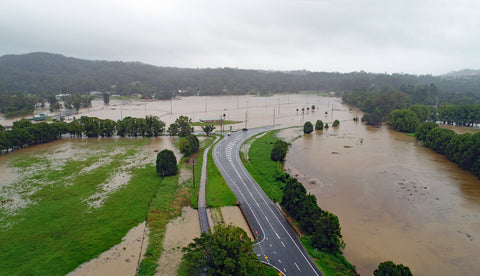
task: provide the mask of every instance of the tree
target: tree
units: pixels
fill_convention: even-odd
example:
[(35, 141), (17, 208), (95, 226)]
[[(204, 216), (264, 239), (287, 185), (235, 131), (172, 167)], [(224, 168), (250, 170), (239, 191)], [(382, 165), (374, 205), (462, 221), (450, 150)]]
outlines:
[(104, 104), (109, 104), (109, 99), (110, 101), (109, 97), (109, 94), (105, 92), (103, 94), (103, 98)]
[(183, 116), (178, 117), (175, 122), (178, 126), (179, 131), (178, 135), (181, 137), (185, 137), (189, 135), (193, 132), (193, 128), (191, 126), (191, 119), (186, 116), (181, 115)]
[(387, 261), (379, 264), (378, 268), (374, 270), (374, 276), (412, 276), (412, 274), (409, 268), (410, 267), (404, 266), (401, 264), (395, 264), (391, 261)]
[(180, 152), (184, 154), (186, 156), (188, 156), (193, 152), (192, 149), (190, 142), (185, 138), (180, 138), (179, 144), (179, 148)]
[(364, 114), (361, 119), (361, 121), (366, 123), (367, 125), (371, 125), (377, 127), (381, 126), (383, 118), (382, 112), (378, 107), (376, 108), (375, 108), (373, 112)]
[(208, 233), (202, 232), (201, 235), (186, 247), (182, 248), (183, 255), (182, 259), (182, 263), (179, 270), (180, 274), (187, 275), (201, 275), (205, 272), (209, 275), (258, 275), (262, 274), (263, 267), (253, 250), (252, 242), (243, 229), (232, 225), (225, 225), (219, 224), (214, 227), (214, 233)]
[(444, 154), (447, 146), (451, 139), (456, 135), (454, 131), (437, 127), (428, 132), (424, 140), (424, 145), (438, 153)]
[(173, 151), (166, 149), (165, 149), (158, 153), (156, 163), (156, 172), (162, 177), (176, 175), (178, 171), (177, 162), (175, 155), (174, 155)]
[(389, 113), (388, 117), (389, 125), (390, 125), (396, 130), (401, 132), (414, 133), (420, 122), (415, 112), (409, 109), (398, 109)]
[(303, 130), (305, 134), (309, 134), (313, 132), (313, 126), (311, 122), (309, 121), (307, 121), (304, 125), (304, 126)]
[(338, 127), (340, 124), (339, 120), (335, 120), (332, 125), (332, 127)]
[(342, 239), (340, 224), (337, 216), (327, 211), (323, 211), (320, 217), (314, 224), (314, 231), (312, 234), (312, 244), (314, 247), (327, 252), (336, 254), (337, 253), (341, 253), (341, 250), (346, 246)]
[(195, 152), (199, 149), (199, 141), (197, 137), (195, 135), (191, 134), (183, 138), (180, 138), (179, 147), (181, 153), (185, 154), (185, 156), (189, 156), (191, 154)]
[(199, 148), (200, 144), (198, 139), (196, 135), (191, 134), (185, 137), (188, 141), (191, 147), (191, 151), (192, 153), (197, 151)]
[(206, 126), (202, 126), (202, 130), (206, 133), (207, 136), (209, 136), (211, 132), (215, 129), (215, 126), (213, 125), (204, 125)]
[(278, 139), (275, 143), (272, 149), (271, 154), (271, 160), (283, 162), (286, 155), (288, 149), (288, 145), (285, 141)]
[(174, 123), (171, 123), (167, 131), (168, 132), (170, 136), (176, 136), (179, 130), (179, 128), (178, 124)]
[(317, 120), (315, 126), (315, 130), (323, 130), (324, 126), (323, 121), (321, 120)]
[(433, 122), (424, 122), (426, 123), (422, 123), (417, 129), (415, 133), (415, 136), (418, 141), (424, 141), (427, 134), (433, 129), (439, 126), (437, 124)]

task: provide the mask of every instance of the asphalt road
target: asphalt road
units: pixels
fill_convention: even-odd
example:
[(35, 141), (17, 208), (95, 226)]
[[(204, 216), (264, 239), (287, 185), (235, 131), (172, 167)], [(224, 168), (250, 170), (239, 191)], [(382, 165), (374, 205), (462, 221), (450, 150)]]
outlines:
[(252, 178), (241, 162), (239, 155), (239, 151), (242, 144), (250, 137), (254, 135), (265, 131), (271, 129), (269, 126), (263, 128), (253, 129), (243, 132), (235, 132), (218, 142), (213, 150), (213, 154), (214, 160), (221, 173), (236, 196), (251, 228), (258, 241), (254, 246), (254, 251), (262, 262), (274, 267), (279, 271), (286, 275), (322, 275), (304, 249), (295, 233), (279, 209), (268, 197), (259, 186), (257, 182)]

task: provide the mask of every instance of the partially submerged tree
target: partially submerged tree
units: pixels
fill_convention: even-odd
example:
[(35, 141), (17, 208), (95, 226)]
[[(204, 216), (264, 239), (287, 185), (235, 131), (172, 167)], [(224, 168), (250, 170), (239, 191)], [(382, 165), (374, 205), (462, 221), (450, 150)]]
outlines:
[(181, 115), (183, 116), (178, 117), (175, 122), (178, 126), (179, 131), (178, 134), (181, 137), (185, 137), (189, 135), (193, 132), (193, 127), (191, 127), (191, 118)]
[(311, 122), (309, 121), (307, 121), (304, 125), (304, 126), (303, 130), (305, 134), (309, 134), (313, 132), (313, 126)]
[(410, 270), (408, 266), (405, 266), (401, 264), (396, 264), (391, 261), (387, 261), (379, 264), (378, 268), (374, 270), (374, 276), (411, 276), (413, 275)]
[(202, 130), (206, 133), (207, 136), (209, 136), (211, 132), (215, 129), (215, 126), (213, 125), (204, 125), (206, 126), (202, 126)]
[(317, 120), (315, 126), (315, 130), (323, 130), (324, 126), (323, 121), (321, 120)]

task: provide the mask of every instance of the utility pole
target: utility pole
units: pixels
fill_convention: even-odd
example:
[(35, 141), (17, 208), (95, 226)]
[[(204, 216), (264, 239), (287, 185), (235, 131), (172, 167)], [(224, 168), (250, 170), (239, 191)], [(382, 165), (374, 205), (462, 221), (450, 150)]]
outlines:
[(274, 110), (273, 115), (273, 125), (275, 125), (275, 106), (274, 108), (273, 112)]

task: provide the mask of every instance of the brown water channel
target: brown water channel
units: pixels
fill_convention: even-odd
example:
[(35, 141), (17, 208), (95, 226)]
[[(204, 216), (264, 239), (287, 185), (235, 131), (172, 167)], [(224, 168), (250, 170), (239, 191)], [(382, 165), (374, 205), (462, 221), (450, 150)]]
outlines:
[[(442, 156), (418, 145), (414, 139), (404, 134), (389, 130), (385, 125), (381, 128), (372, 128), (349, 120), (341, 123), (339, 128), (326, 130), (303, 136), (293, 143), (288, 153), (286, 166), (291, 174), (298, 174), (308, 191), (316, 196), (320, 207), (333, 212), (339, 217), (346, 246), (344, 253), (348, 260), (354, 264), (362, 275), (371, 275), (378, 263), (388, 260), (408, 265), (415, 275), (480, 275), (480, 264), (477, 258), (480, 251), (480, 180), (470, 173), (462, 170)], [(336, 117), (348, 119), (355, 113), (344, 106), (339, 106)]]

